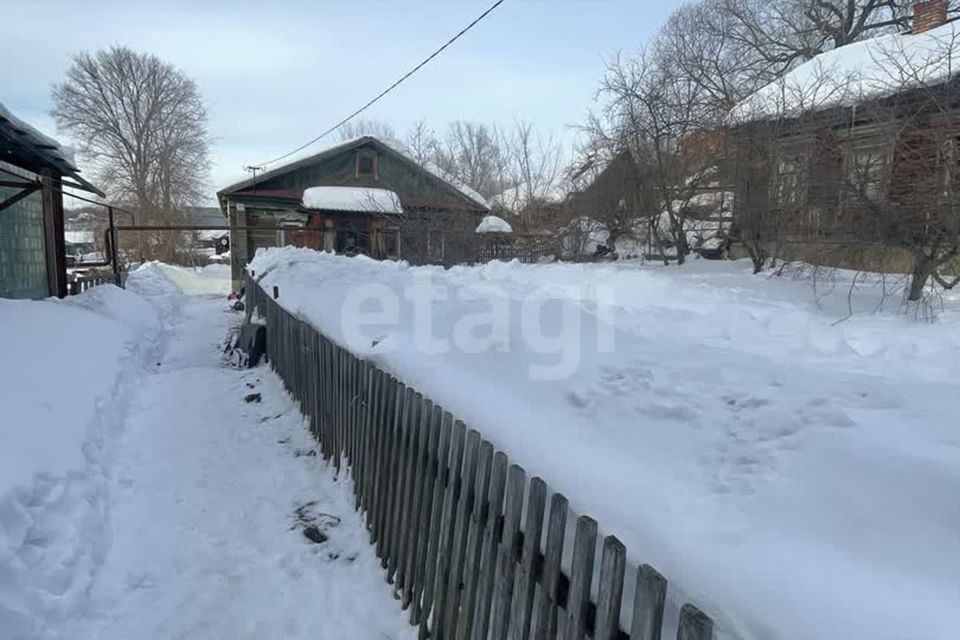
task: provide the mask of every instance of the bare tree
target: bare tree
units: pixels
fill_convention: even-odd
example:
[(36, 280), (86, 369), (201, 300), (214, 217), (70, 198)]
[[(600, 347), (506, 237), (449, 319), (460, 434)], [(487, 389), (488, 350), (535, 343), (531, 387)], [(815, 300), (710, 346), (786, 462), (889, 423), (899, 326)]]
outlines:
[(59, 130), (69, 133), (80, 142), (80, 152), (90, 158), (100, 180), (112, 198), (127, 203), (146, 215), (168, 215), (190, 204), (196, 204), (204, 195), (209, 166), (208, 153), (207, 114), (197, 85), (176, 68), (151, 55), (138, 53), (125, 47), (114, 47), (109, 50), (75, 55), (64, 82), (53, 86), (54, 115)]
[(446, 134), (437, 146), (435, 162), (445, 175), (473, 189), (485, 197), (492, 197), (509, 185), (507, 155), (504, 150), (496, 127), (474, 122), (455, 121), (449, 124)]
[(356, 119), (348, 122), (339, 127), (337, 131), (343, 141), (349, 140), (365, 136), (371, 136), (386, 140), (393, 140), (397, 138), (396, 129), (388, 122), (383, 120), (369, 119)]
[(420, 119), (408, 130), (405, 139), (407, 149), (411, 158), (421, 165), (426, 165), (433, 162), (436, 157), (439, 144), (435, 132), (428, 125), (424, 119)]

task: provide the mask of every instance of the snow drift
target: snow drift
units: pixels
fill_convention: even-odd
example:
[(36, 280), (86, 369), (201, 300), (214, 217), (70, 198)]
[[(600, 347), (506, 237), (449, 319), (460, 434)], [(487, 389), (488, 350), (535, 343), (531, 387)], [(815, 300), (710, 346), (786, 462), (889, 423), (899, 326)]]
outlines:
[[(720, 637), (817, 640), (828, 637), (951, 638), (952, 613), (960, 599), (952, 558), (960, 558), (960, 518), (955, 499), (960, 487), (960, 442), (954, 397), (960, 368), (960, 299), (950, 299), (936, 324), (916, 323), (893, 313), (848, 315), (846, 288), (817, 300), (803, 282), (750, 276), (749, 264), (698, 261), (683, 268), (640, 268), (635, 265), (524, 265), (514, 262), (446, 270), (285, 248), (259, 252), (251, 265), (264, 287), (279, 286), (280, 304), (394, 373), (480, 431), (515, 460), (568, 496), (575, 511), (590, 514), (625, 543), (634, 560), (653, 564), (669, 578), (672, 602), (694, 601), (717, 620)], [(861, 285), (849, 298), (856, 308), (873, 309), (880, 289)], [(573, 354), (573, 364), (555, 375), (558, 362)]]

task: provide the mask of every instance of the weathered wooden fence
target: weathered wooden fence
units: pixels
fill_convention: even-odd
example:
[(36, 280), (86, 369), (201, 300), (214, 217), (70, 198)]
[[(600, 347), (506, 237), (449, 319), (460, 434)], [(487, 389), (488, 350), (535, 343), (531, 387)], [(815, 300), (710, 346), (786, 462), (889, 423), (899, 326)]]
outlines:
[[(422, 638), (469, 640), (535, 639), (660, 640), (667, 587), (666, 579), (647, 564), (637, 568), (632, 599), (624, 603), (626, 549), (614, 535), (603, 538), (599, 572), (596, 568), (598, 522), (587, 516), (578, 517), (569, 554), (567, 499), (550, 491), (543, 479), (529, 475), (477, 432), (401, 381), (331, 341), (306, 322), (285, 311), (273, 298), (277, 289), (266, 292), (246, 274), (247, 313), (255, 311), (267, 322), (267, 357), (305, 413), (323, 456), (339, 469), (352, 473), (357, 508), (366, 513), (366, 524), (387, 577)], [(693, 605), (685, 603), (679, 613), (677, 640), (709, 640), (713, 634), (713, 621)]]

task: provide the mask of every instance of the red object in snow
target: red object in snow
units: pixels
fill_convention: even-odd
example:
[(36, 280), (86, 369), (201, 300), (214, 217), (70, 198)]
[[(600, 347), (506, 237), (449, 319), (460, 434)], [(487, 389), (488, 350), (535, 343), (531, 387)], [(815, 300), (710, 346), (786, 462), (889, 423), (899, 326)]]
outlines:
[(228, 296), (228, 300), (234, 300), (238, 299), (239, 295), (235, 292), (231, 292)]

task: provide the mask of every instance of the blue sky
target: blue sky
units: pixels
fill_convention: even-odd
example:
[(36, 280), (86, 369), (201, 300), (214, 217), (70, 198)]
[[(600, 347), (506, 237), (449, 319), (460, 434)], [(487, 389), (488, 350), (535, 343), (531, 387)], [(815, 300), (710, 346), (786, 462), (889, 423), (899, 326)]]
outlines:
[[(73, 53), (121, 44), (152, 53), (174, 64), (197, 81), (208, 104), (213, 147), (212, 191), (242, 174), (242, 166), (271, 158), (300, 145), (368, 100), (482, 12), (493, 0), (370, 0), (366, 2), (320, 0), (149, 2), (4, 0), (0, 36), (0, 101), (22, 118), (67, 144), (70, 137), (56, 133), (50, 114), (50, 86), (61, 79)], [(633, 51), (650, 37), (678, 3), (631, 0), (509, 0), (444, 53), (363, 116), (389, 121), (401, 132), (422, 117), (437, 130), (456, 119), (508, 123), (516, 117), (534, 121), (543, 130), (569, 140), (568, 126), (581, 121), (591, 104), (604, 57), (618, 51)]]

